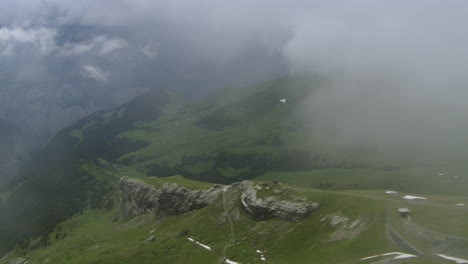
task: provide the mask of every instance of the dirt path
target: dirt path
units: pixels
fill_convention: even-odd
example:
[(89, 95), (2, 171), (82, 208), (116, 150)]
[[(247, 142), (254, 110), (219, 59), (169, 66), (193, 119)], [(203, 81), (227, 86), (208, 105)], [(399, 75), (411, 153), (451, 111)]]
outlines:
[(453, 239), (459, 240), (468, 241), (468, 238), (444, 233), (435, 231), (422, 227), (411, 221), (405, 220), (405, 223), (412, 227), (411, 228), (427, 233)]
[(234, 238), (234, 225), (227, 209), (225, 199), (225, 193), (229, 187), (224, 187), (223, 190), (222, 194), (223, 198), (223, 206), (225, 215), (229, 222), (230, 226), (230, 238), (228, 242), (226, 244), (223, 249), (223, 255), (224, 259), (227, 259), (226, 255), (226, 251), (230, 244), (233, 242)]
[(417, 248), (408, 241), (401, 236), (394, 228), (391, 222), (390, 217), (391, 216), (387, 215), (386, 220), (386, 230), (389, 237), (402, 251), (412, 254), (421, 256), (424, 255), (422, 251)]

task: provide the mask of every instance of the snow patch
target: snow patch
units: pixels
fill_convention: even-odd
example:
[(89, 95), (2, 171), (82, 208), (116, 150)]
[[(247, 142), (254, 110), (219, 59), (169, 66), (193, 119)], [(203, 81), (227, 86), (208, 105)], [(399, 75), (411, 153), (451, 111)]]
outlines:
[(188, 239), (188, 240), (196, 244), (201, 247), (205, 248), (207, 250), (212, 251), (211, 247), (210, 247), (199, 242), (194, 240), (195, 239), (189, 238)]
[(281, 99), (280, 100), (281, 103), (286, 103), (287, 99), (285, 98)]
[(450, 260), (460, 264), (467, 263), (468, 263), (468, 260), (463, 259), (449, 256), (441, 254), (435, 254), (438, 256), (447, 260)]
[(466, 205), (462, 203), (458, 203), (457, 206), (464, 206)]
[(360, 259), (361, 260), (366, 260), (375, 258), (379, 257), (388, 256), (396, 256), (392, 259), (400, 259), (413, 258), (418, 256), (410, 254), (398, 252), (390, 252), (392, 253), (388, 253), (377, 255), (371, 256)]
[(396, 194), (399, 192), (393, 191), (387, 191), (384, 193), (389, 194)]
[(408, 195), (406, 195), (401, 198), (409, 200), (420, 199), (426, 199), (428, 198), (423, 197)]
[(233, 260), (226, 259), (225, 263), (230, 264), (241, 264), (239, 262), (231, 261)]
[(265, 252), (257, 249), (256, 252), (256, 253), (260, 254), (260, 258), (262, 261), (266, 261), (266, 255), (265, 257), (266, 250)]
[(438, 173), (439, 176), (445, 176), (445, 174), (443, 173)]

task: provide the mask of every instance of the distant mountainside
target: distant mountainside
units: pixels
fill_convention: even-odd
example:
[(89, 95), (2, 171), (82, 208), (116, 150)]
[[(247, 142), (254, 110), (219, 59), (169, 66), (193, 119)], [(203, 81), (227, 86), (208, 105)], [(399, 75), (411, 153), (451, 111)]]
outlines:
[[(112, 210), (118, 203), (116, 192), (117, 181), (121, 176), (140, 177), (153, 176), (162, 177), (180, 175), (194, 180), (226, 184), (266, 176), (272, 173), (279, 173), (281, 180), (296, 177), (298, 173), (313, 171), (341, 169), (346, 170), (368, 170), (357, 172), (358, 180), (350, 180), (340, 175), (337, 181), (310, 177), (305, 181), (313, 187), (326, 188), (398, 188), (408, 191), (419, 191), (423, 189), (430, 192), (463, 194), (463, 184), (447, 183), (447, 189), (440, 191), (435, 187), (444, 186), (444, 182), (434, 178), (421, 185), (419, 179), (412, 181), (399, 171), (392, 173), (400, 166), (408, 166), (410, 159), (404, 155), (382, 159), (375, 149), (339, 145), (334, 142), (329, 128), (317, 126), (307, 114), (307, 98), (323, 86), (324, 78), (314, 75), (300, 75), (280, 79), (249, 87), (223, 89), (197, 103), (188, 103), (181, 97), (170, 91), (155, 89), (147, 91), (122, 106), (109, 110), (96, 112), (62, 131), (51, 140), (43, 152), (21, 169), (19, 175), (9, 191), (0, 194), (0, 253), (9, 249), (18, 242), (25, 243), (32, 238), (45, 238), (60, 222), (89, 209), (105, 208)], [(396, 177), (401, 177), (404, 181), (392, 181)], [(376, 181), (372, 181), (374, 173)]]
[(48, 232), (59, 222), (88, 207), (102, 207), (103, 198), (111, 192), (116, 181), (115, 172), (123, 170), (132, 176), (156, 175), (164, 177), (182, 173), (185, 177), (212, 182), (228, 183), (255, 177), (272, 170), (308, 169), (329, 166), (323, 158), (307, 151), (300, 119), (293, 117), (295, 107), (318, 82), (314, 77), (286, 78), (250, 87), (222, 90), (196, 104), (189, 104), (182, 98), (172, 92), (155, 89), (144, 93), (122, 106), (106, 111), (97, 112), (60, 132), (35, 159), (21, 170), (14, 186), (3, 206), (8, 213), (1, 216), (3, 242), (7, 244), (31, 236), (37, 236)]
[(20, 130), (13, 125), (6, 121), (0, 119), (0, 189), (5, 188), (5, 184), (14, 176), (17, 170), (20, 165), (20, 161), (22, 157), (25, 153)]

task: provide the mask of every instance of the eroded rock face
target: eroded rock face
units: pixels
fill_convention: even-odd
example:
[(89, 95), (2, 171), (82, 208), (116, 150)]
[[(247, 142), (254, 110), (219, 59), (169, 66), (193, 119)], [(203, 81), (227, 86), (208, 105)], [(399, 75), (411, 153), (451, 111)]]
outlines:
[(218, 196), (222, 189), (216, 185), (212, 188), (208, 190), (191, 190), (177, 185), (173, 183), (164, 183), (160, 189), (157, 189), (153, 186), (136, 179), (131, 179), (127, 177), (122, 177), (119, 182), (121, 193), (121, 218), (131, 217), (155, 211), (160, 215), (174, 215), (181, 214), (186, 212), (204, 207), (212, 203)]
[(270, 196), (263, 199), (257, 197), (257, 191), (258, 189), (252, 181), (243, 181), (240, 185), (242, 192), (241, 197), (241, 201), (244, 207), (254, 219), (261, 220), (277, 217), (293, 221), (299, 221), (307, 217), (310, 213), (319, 209), (319, 204), (307, 201), (303, 198), (302, 201), (293, 201), (279, 198), (275, 196)]
[[(224, 188), (219, 185), (214, 185), (210, 190), (191, 190), (177, 185), (173, 183), (164, 183), (161, 188), (157, 189), (153, 186), (136, 179), (132, 179), (125, 177), (119, 180), (121, 195), (121, 217), (123, 218), (136, 216), (154, 211), (160, 216), (171, 215), (178, 215), (207, 206), (213, 203)], [(298, 221), (303, 219), (320, 207), (317, 203), (309, 202), (305, 198), (288, 196), (287, 192), (273, 190), (272, 195), (265, 198), (264, 199), (257, 197), (257, 191), (261, 191), (263, 187), (258, 186), (249, 180), (233, 185), (230, 187), (239, 190), (236, 198), (232, 197), (230, 199), (240, 199), (244, 208), (248, 211), (251, 217), (257, 220), (263, 220), (275, 217), (286, 219), (290, 221)], [(271, 190), (268, 186), (264, 190)], [(224, 189), (228, 189), (226, 185)]]
[(154, 187), (143, 182), (135, 179), (131, 179), (124, 177), (119, 180), (119, 185), (121, 192), (121, 217), (133, 217), (138, 215), (145, 214), (149, 212), (158, 206), (157, 195), (158, 191)]

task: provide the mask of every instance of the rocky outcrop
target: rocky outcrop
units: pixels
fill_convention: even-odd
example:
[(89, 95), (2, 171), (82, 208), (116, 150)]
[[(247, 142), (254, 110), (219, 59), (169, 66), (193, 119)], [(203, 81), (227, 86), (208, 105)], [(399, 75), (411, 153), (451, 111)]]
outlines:
[(326, 241), (327, 242), (335, 241), (340, 240), (350, 240), (355, 238), (365, 231), (367, 227), (364, 222), (359, 219), (352, 219), (341, 214), (341, 211), (333, 214), (328, 215), (322, 218), (321, 223), (329, 222), (329, 223), (335, 230), (329, 237)]
[[(220, 185), (214, 185), (211, 189), (205, 190), (193, 190), (182, 187), (174, 183), (163, 183), (160, 189), (139, 180), (125, 177), (119, 180), (121, 195), (121, 217), (124, 218), (136, 216), (154, 211), (161, 217), (168, 215), (178, 215), (207, 206), (213, 203), (223, 189)], [(268, 186), (264, 188), (249, 181), (242, 181), (244, 182), (232, 185), (238, 196), (230, 199), (240, 199), (244, 208), (248, 211), (250, 216), (257, 220), (263, 220), (275, 217), (286, 219), (290, 221), (298, 221), (303, 219), (320, 207), (317, 203), (310, 202), (303, 198), (287, 195), (287, 191), (279, 190)], [(266, 191), (270, 195), (262, 199), (257, 196), (257, 191)]]
[(121, 193), (121, 218), (131, 217), (155, 211), (161, 216), (168, 215), (176, 215), (204, 207), (212, 203), (218, 196), (222, 188), (218, 184), (207, 190), (191, 190), (177, 185), (173, 183), (164, 183), (160, 189), (157, 189), (153, 186), (145, 183), (139, 180), (122, 177), (119, 182)]
[[(242, 192), (241, 197), (241, 201), (244, 207), (254, 219), (261, 220), (277, 217), (286, 219), (292, 221), (298, 221), (303, 219), (308, 216), (312, 212), (318, 210), (319, 204), (308, 201), (304, 199), (299, 199), (303, 201), (295, 201), (288, 199), (280, 198), (274, 195), (273, 196), (269, 196), (263, 199), (257, 197), (257, 190), (261, 190), (263, 188), (256, 185), (250, 181), (243, 181), (240, 185)], [(278, 192), (273, 192), (274, 194), (278, 194)]]

